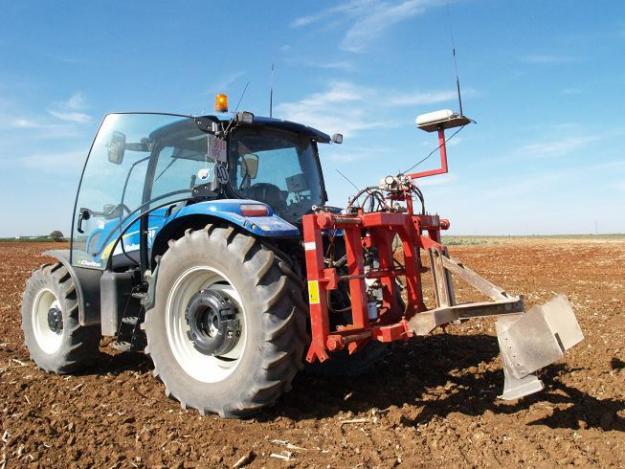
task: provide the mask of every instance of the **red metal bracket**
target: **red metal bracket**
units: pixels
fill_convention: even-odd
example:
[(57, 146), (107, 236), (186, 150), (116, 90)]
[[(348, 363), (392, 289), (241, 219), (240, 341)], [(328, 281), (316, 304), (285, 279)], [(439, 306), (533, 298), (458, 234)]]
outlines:
[(408, 174), (407, 175), (410, 179), (414, 179), (426, 177), (441, 174), (448, 173), (448, 167), (445, 135), (444, 128), (438, 128), (438, 139), (439, 145), (438, 147), (440, 155), (440, 168), (426, 171)]
[[(420, 249), (439, 244), (442, 222), (437, 215), (413, 215), (408, 212), (378, 212), (347, 215), (323, 212), (303, 216), (304, 245), (308, 285), (312, 340), (306, 358), (308, 362), (328, 360), (330, 352), (347, 348), (351, 354), (370, 340), (385, 342), (407, 339), (413, 335), (406, 321), (419, 312), (427, 310), (423, 300)], [(324, 229), (342, 230), (346, 251), (346, 274), (339, 276), (335, 268), (325, 266), (323, 252)], [(330, 330), (329, 292), (339, 287), (340, 282), (347, 282), (351, 301), (351, 322), (335, 330)], [(376, 304), (377, 314), (375, 319), (370, 319), (366, 279), (377, 279), (381, 285), (383, 297), (380, 305)], [(364, 271), (364, 247), (377, 247), (379, 268)], [(400, 240), (403, 252), (403, 268), (396, 265), (392, 242), (397, 236)], [(396, 280), (398, 276), (404, 278), (405, 298), (400, 302), (400, 294)], [(423, 231), (428, 232), (428, 237), (422, 236)]]

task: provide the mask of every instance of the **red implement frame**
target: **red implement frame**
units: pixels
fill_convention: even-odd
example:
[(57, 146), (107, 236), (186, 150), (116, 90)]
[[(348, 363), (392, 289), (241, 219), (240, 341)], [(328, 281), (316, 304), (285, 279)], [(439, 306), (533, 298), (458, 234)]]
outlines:
[[(326, 212), (307, 215), (303, 218), (303, 225), (312, 334), (312, 340), (307, 356), (309, 362), (327, 360), (329, 352), (347, 348), (351, 354), (369, 340), (388, 342), (409, 338), (414, 335), (407, 321), (416, 314), (427, 309), (423, 301), (420, 250), (432, 248), (444, 249), (440, 244), (440, 230), (449, 227), (448, 222), (435, 215), (413, 215), (409, 213), (379, 212), (343, 215)], [(337, 288), (339, 282), (348, 282), (351, 301), (352, 323), (331, 331), (328, 309), (329, 292)], [(325, 268), (323, 251), (323, 231), (342, 230), (346, 248), (348, 274), (340, 277), (335, 268)], [(369, 304), (365, 279), (377, 279), (382, 286), (383, 300), (374, 320), (369, 320)], [(365, 272), (363, 261), (363, 248), (374, 246), (378, 249), (379, 268)], [(404, 254), (404, 267), (396, 267), (393, 255), (392, 242), (395, 236), (399, 236)], [(405, 278), (406, 304), (402, 307), (397, 300), (398, 296), (396, 279), (397, 275)]]
[[(441, 230), (449, 229), (449, 221), (430, 214), (414, 215), (410, 183), (405, 187), (388, 192), (389, 200), (405, 202), (405, 210), (347, 214), (339, 214), (321, 211), (303, 217), (304, 244), (307, 274), (312, 338), (306, 359), (311, 362), (329, 359), (329, 352), (346, 349), (352, 354), (368, 341), (390, 342), (427, 334), (437, 326), (466, 318), (518, 313), (523, 310), (523, 298), (510, 296), (503, 290), (448, 256), (447, 250), (441, 243)], [(348, 282), (351, 305), (351, 323), (331, 330), (328, 302), (330, 292), (338, 288), (340, 282)], [(325, 266), (323, 237), (336, 230), (342, 230), (346, 250), (347, 274), (340, 277), (335, 268)], [(448, 168), (444, 129), (465, 124), (471, 121), (462, 115), (437, 125), (429, 125), (422, 128), (427, 131), (438, 131), (440, 158), (440, 168), (406, 175), (409, 180), (446, 173)], [(453, 273), (495, 301), (457, 305), (455, 300), (451, 273)], [(437, 307), (429, 311), (423, 302), (421, 249), (429, 251)], [(368, 300), (366, 279), (376, 279), (380, 284), (383, 298), (380, 306), (376, 299)], [(379, 268), (365, 270), (363, 250), (376, 246)], [(392, 244), (396, 236), (400, 239), (404, 257), (403, 267), (396, 266)], [(405, 292), (403, 306), (399, 301), (398, 285), (395, 278), (403, 276)], [(370, 308), (375, 314), (369, 315)]]

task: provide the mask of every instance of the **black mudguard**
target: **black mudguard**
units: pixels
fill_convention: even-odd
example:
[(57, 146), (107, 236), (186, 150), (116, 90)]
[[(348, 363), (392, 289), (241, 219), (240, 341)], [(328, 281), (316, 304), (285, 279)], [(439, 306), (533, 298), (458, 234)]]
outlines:
[(84, 326), (99, 325), (101, 320), (100, 315), (100, 281), (103, 271), (99, 270), (75, 266), (70, 263), (70, 249), (64, 249), (62, 250), (49, 250), (44, 252), (43, 255), (56, 258), (60, 262), (66, 267), (76, 287), (77, 298), (79, 310), (79, 325)]

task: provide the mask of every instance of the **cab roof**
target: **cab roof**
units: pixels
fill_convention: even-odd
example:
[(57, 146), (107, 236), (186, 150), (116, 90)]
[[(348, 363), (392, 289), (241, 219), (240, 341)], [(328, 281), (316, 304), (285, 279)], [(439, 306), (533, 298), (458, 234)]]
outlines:
[[(327, 134), (317, 129), (298, 123), (286, 120), (260, 116), (254, 116), (254, 122), (251, 126), (256, 126), (280, 129), (305, 135), (310, 137), (321, 143), (328, 143), (331, 141), (331, 137)], [(220, 113), (222, 114), (208, 115), (202, 117), (215, 118), (220, 121), (225, 122), (232, 120), (236, 115), (232, 113)]]
[[(243, 125), (255, 128), (261, 127), (285, 130), (309, 137), (320, 143), (328, 143), (332, 140), (329, 135), (315, 128), (291, 121), (261, 116), (254, 116), (253, 124), (245, 124)], [(179, 114), (159, 113), (150, 112), (146, 113), (136, 113), (111, 113), (114, 114), (160, 114), (180, 117), (189, 119), (189, 122), (203, 118), (218, 122), (226, 123), (235, 119), (236, 113), (225, 113), (197, 116)], [(184, 128), (188, 123), (178, 121), (164, 126), (154, 131), (150, 134), (150, 139), (165, 133), (170, 132), (174, 129)]]

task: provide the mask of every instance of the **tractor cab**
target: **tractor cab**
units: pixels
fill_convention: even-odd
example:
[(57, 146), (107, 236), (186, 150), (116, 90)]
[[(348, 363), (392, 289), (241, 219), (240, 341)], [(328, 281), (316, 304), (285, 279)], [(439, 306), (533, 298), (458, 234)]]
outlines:
[(329, 136), (312, 128), (282, 120), (258, 117), (245, 113), (197, 117), (167, 114), (142, 113), (108, 114), (101, 125), (84, 168), (77, 196), (72, 234), (72, 262), (74, 266), (103, 269), (113, 256), (117, 267), (140, 262), (141, 233), (144, 232), (146, 251), (150, 250), (160, 230), (186, 211), (211, 215), (255, 227), (258, 235), (298, 236), (302, 216), (327, 200), (316, 144), (330, 142)]

